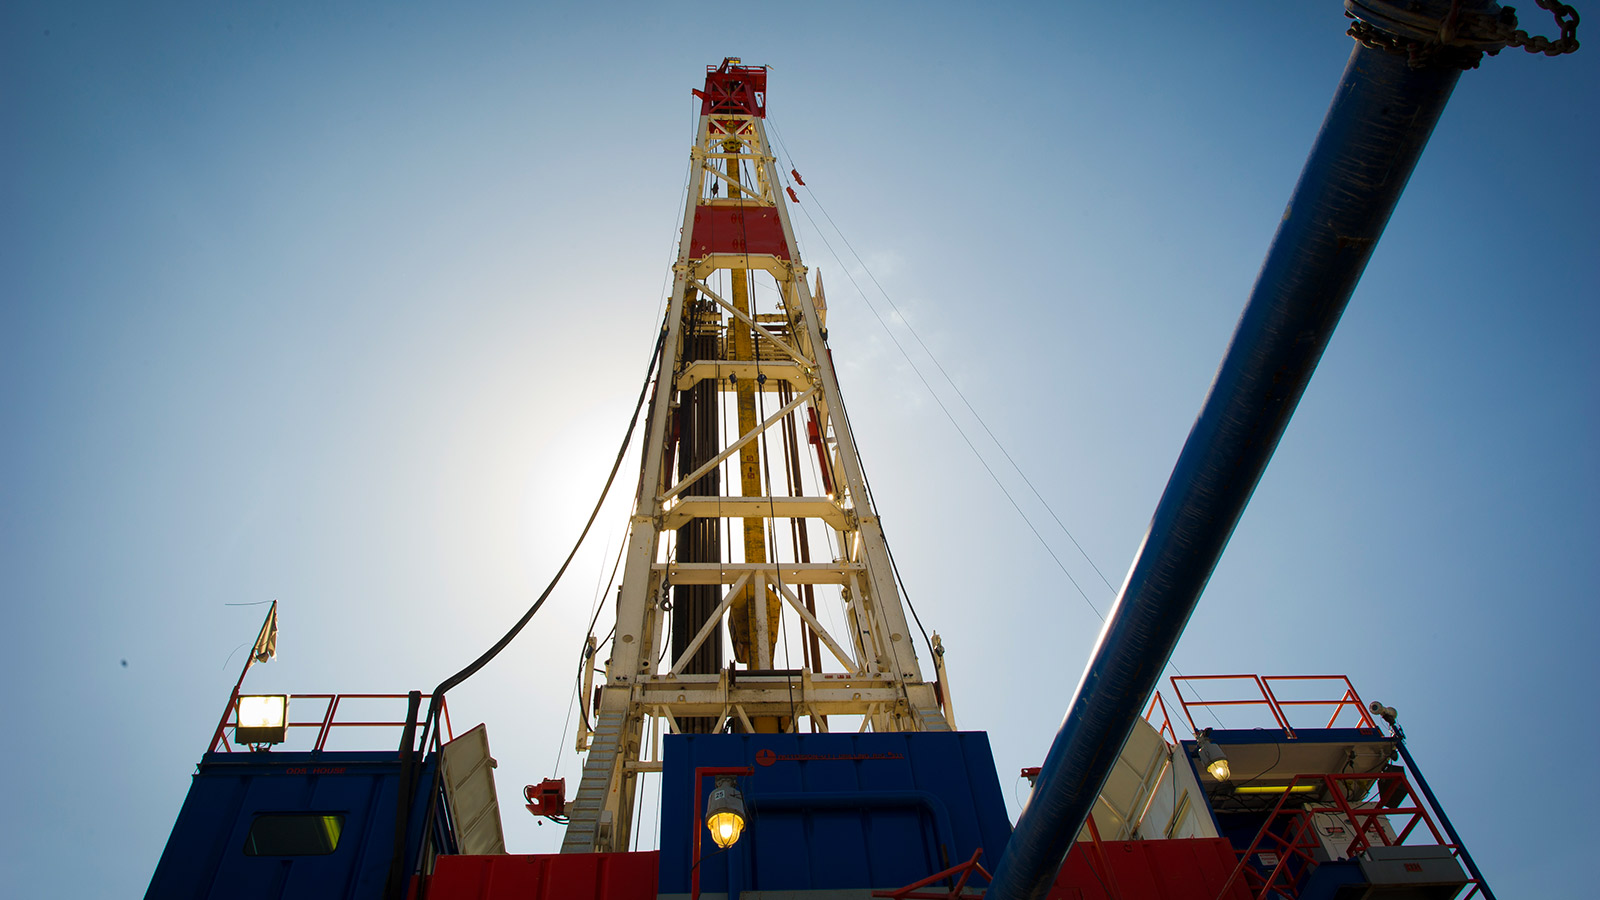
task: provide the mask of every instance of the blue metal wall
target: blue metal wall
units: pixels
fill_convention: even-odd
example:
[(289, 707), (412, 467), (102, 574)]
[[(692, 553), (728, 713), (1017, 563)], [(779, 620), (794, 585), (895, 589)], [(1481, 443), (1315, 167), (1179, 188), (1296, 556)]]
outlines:
[[(992, 869), (1012, 831), (986, 733), (959, 733), (791, 735), (674, 735), (666, 737), (662, 793), (659, 890), (664, 895), (690, 893), (692, 841), (701, 841), (701, 893), (723, 893), (732, 881), (735, 890), (791, 890), (901, 887), (968, 859), (976, 848), (984, 848), (983, 864)], [(702, 824), (693, 821), (694, 769), (709, 766), (749, 766), (755, 774), (737, 779), (751, 813), (745, 836), (729, 851), (719, 852)], [(715, 781), (708, 777), (698, 786), (703, 804)], [(976, 875), (970, 884), (980, 887), (985, 881)]]
[[(233, 900), (279, 900), (284, 897), (316, 900), (363, 900), (382, 897), (393, 847), (400, 764), (398, 751), (381, 752), (261, 753), (209, 754), (202, 760), (145, 897), (158, 898), (210, 898)], [(283, 857), (244, 855), (246, 837), (258, 813), (335, 812), (345, 817), (337, 848), (327, 855)], [(418, 791), (408, 852), (414, 858), (419, 844), (427, 791)], [(420, 784), (432, 783), (433, 758), (423, 768)]]

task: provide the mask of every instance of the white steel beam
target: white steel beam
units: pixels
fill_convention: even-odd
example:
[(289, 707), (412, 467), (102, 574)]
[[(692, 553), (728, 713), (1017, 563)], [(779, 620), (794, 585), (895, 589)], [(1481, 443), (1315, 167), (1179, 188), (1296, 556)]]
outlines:
[(776, 587), (785, 599), (831, 651), (835, 657), (847, 670), (859, 673), (861, 670), (859, 664), (846, 653), (810, 611), (806, 609), (802, 601), (782, 582), (778, 580)]
[(729, 184), (731, 188), (735, 189), (752, 197), (757, 196), (756, 192), (749, 189), (733, 177), (722, 171), (714, 168), (708, 165), (703, 165), (704, 170)]
[(663, 511), (660, 528), (664, 531), (675, 530), (698, 518), (743, 518), (764, 517), (778, 519), (801, 518), (819, 519), (839, 530), (847, 528), (850, 514), (829, 497), (755, 496), (751, 497), (699, 496), (679, 496), (674, 503)]
[(673, 562), (657, 564), (657, 570), (664, 570), (670, 583), (678, 585), (695, 584), (731, 584), (747, 572), (762, 571), (775, 571), (779, 579), (788, 584), (848, 584), (850, 580), (863, 567), (850, 563), (716, 563)]
[(767, 375), (769, 386), (779, 381), (786, 381), (796, 387), (808, 386), (812, 380), (809, 368), (793, 361), (776, 360), (764, 361), (697, 360), (686, 364), (677, 377), (676, 389), (681, 391), (689, 389), (701, 381), (711, 379), (722, 383), (730, 374), (740, 380), (754, 381), (761, 375)]
[(755, 573), (746, 570), (734, 583), (731, 589), (724, 594), (718, 605), (707, 618), (700, 629), (670, 669), (671, 674), (675, 676), (681, 673), (683, 669), (705, 641), (721, 624), (723, 615), (744, 586), (749, 582)]
[(767, 329), (746, 313), (724, 299), (700, 280), (692, 281), (694, 287), (760, 334), (782, 349), (796, 361), (805, 366), (810, 367), (815, 365), (811, 360)]
[(663, 503), (691, 485), (767, 430), (809, 399), (813, 392), (809, 390), (797, 395), (792, 401), (749, 432), (742, 436), (717, 455), (660, 495), (658, 505)]

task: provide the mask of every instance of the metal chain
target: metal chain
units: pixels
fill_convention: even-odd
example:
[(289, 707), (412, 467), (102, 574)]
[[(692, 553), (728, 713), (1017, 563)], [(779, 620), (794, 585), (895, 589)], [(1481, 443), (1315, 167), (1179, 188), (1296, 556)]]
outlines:
[(1514, 16), (1507, 27), (1510, 32), (1506, 40), (1508, 46), (1521, 47), (1528, 52), (1554, 56), (1574, 52), (1580, 47), (1576, 37), (1579, 15), (1573, 7), (1555, 0), (1534, 0), (1539, 7), (1551, 12), (1555, 18), (1560, 31), (1560, 37), (1553, 41), (1542, 36), (1530, 36), (1526, 31), (1516, 30)]
[(1385, 51), (1406, 56), (1410, 68), (1423, 68), (1435, 62), (1457, 65), (1465, 69), (1477, 68), (1482, 52), (1462, 51), (1458, 58), (1448, 61), (1443, 58), (1449, 47), (1439, 43), (1408, 39), (1373, 26), (1358, 18), (1347, 30), (1348, 35), (1367, 48)]
[[(1436, 23), (1414, 13), (1403, 12), (1383, 0), (1366, 0), (1359, 3), (1347, 3), (1346, 16), (1357, 19), (1346, 32), (1365, 47), (1407, 55), (1409, 66), (1417, 68), (1435, 64), (1454, 65), (1468, 69), (1477, 68), (1482, 54), (1496, 55), (1504, 47), (1521, 47), (1528, 52), (1554, 56), (1575, 52), (1580, 46), (1575, 34), (1580, 17), (1574, 8), (1557, 0), (1535, 0), (1538, 6), (1553, 13), (1561, 35), (1555, 39), (1531, 35), (1519, 29), (1514, 7), (1502, 7), (1497, 14), (1462, 11), (1462, 0), (1454, 0), (1447, 15)], [(1384, 27), (1375, 26), (1355, 13), (1380, 12)]]

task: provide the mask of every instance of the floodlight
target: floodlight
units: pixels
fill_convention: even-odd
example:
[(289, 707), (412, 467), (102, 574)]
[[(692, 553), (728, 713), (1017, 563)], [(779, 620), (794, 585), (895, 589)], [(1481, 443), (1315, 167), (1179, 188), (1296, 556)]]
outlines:
[(235, 741), (241, 744), (266, 745), (282, 743), (285, 739), (287, 728), (287, 713), (288, 695), (240, 695), (237, 704), (237, 723), (235, 729)]

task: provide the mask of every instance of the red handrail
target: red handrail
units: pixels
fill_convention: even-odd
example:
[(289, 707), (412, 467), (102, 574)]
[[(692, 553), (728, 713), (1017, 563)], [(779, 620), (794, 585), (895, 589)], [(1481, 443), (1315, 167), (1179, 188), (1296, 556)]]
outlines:
[[(316, 719), (287, 722), (288, 729), (316, 729), (311, 748), (313, 752), (324, 751), (333, 728), (403, 728), (406, 724), (405, 720), (370, 719), (338, 721), (337, 716), (341, 702), (347, 700), (393, 700), (403, 702), (408, 700), (408, 694), (382, 693), (316, 693), (289, 695), (291, 701), (325, 701), (326, 705)], [(235, 747), (228, 741), (227, 730), (238, 726), (238, 693), (236, 689), (213, 738), (209, 752), (235, 752)], [(441, 701), (441, 716), (445, 741), (453, 740), (454, 736), (446, 701)], [(425, 701), (432, 697), (424, 693), (421, 699)]]
[[(1449, 842), (1434, 822), (1422, 800), (1401, 772), (1333, 773), (1294, 776), (1248, 848), (1239, 853), (1239, 859), (1219, 896), (1226, 896), (1233, 883), (1243, 876), (1257, 898), (1298, 896), (1299, 889), (1319, 863), (1316, 852), (1323, 846), (1314, 829), (1315, 815), (1334, 814), (1350, 824), (1354, 836), (1342, 855), (1351, 858), (1372, 848), (1375, 842), (1387, 846), (1404, 845), (1420, 825), (1425, 825), (1434, 845), (1446, 847), (1459, 857), (1460, 847)], [(1297, 806), (1287, 806), (1296, 795), (1293, 788), (1303, 785), (1319, 786), (1323, 795), (1307, 800), (1295, 800)], [(1364, 796), (1377, 789), (1376, 800), (1358, 807), (1350, 801), (1351, 789), (1365, 783)], [(1276, 857), (1276, 861), (1260, 865), (1271, 868), (1264, 876), (1249, 863), (1264, 851)], [(1404, 823), (1391, 838), (1383, 824), (1403, 818)], [(1473, 886), (1467, 897), (1478, 894), (1480, 883), (1470, 877), (1466, 883)], [(1273, 827), (1281, 820), (1286, 820), (1285, 827)]]
[[(1333, 713), (1324, 725), (1318, 718), (1316, 727), (1333, 728), (1348, 708), (1357, 712), (1356, 727), (1363, 730), (1376, 730), (1376, 726), (1347, 675), (1318, 675), (1266, 676), (1251, 674), (1174, 676), (1170, 679), (1178, 702), (1192, 731), (1197, 733), (1201, 730), (1193, 719), (1193, 709), (1199, 707), (1264, 706), (1289, 739), (1295, 739), (1295, 728), (1290, 719), (1291, 708), (1297, 710), (1302, 707), (1332, 707)], [(1337, 699), (1281, 699), (1273, 685), (1305, 682), (1316, 683), (1334, 682), (1340, 692)], [(1205, 700), (1200, 698), (1194, 685), (1199, 682), (1246, 682), (1244, 691), (1256, 695), (1238, 699)], [(1194, 699), (1185, 696), (1182, 685), (1189, 685)], [(1302, 723), (1301, 727), (1313, 727)]]
[[(1358, 721), (1356, 728), (1375, 729), (1376, 725), (1347, 675), (1302, 675), (1297, 676), (1261, 676), (1261, 680), (1275, 703), (1281, 706), (1333, 706), (1333, 713), (1324, 728), (1332, 728), (1347, 707), (1356, 710)], [(1339, 682), (1344, 689), (1338, 700), (1279, 700), (1271, 689), (1272, 682)]]
[(1176, 747), (1178, 742), (1169, 712), (1159, 691), (1156, 691), (1144, 717), (1148, 724), (1158, 706), (1161, 711), (1163, 719), (1158, 731), (1169, 748)]

